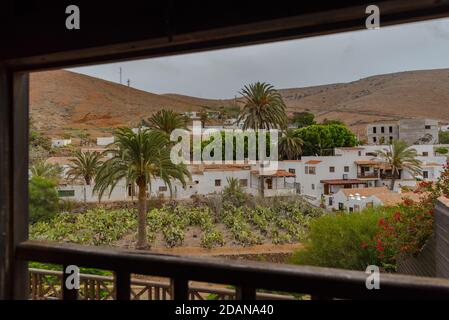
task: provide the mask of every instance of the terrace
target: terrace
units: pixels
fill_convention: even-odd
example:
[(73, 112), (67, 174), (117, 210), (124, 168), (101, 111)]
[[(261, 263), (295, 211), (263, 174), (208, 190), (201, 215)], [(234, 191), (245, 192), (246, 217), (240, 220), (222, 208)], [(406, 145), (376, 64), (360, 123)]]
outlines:
[[(83, 29), (77, 34), (49, 30), (59, 30), (60, 18), (52, 16), (53, 10), (29, 11), (22, 16), (12, 13), (6, 4), (6, 18), (1, 21), (9, 24), (0, 30), (16, 30), (14, 39), (12, 34), (2, 34), (2, 41), (11, 44), (0, 53), (0, 154), (2, 159), (0, 167), (0, 257), (0, 299), (27, 299), (29, 290), (27, 261), (34, 261), (106, 269), (114, 272), (114, 299), (131, 299), (131, 274), (162, 276), (170, 278), (170, 297), (176, 300), (189, 298), (189, 280), (235, 285), (236, 299), (256, 299), (256, 289), (308, 293), (314, 298), (344, 298), (351, 299), (374, 298), (449, 298), (449, 280), (382, 274), (382, 290), (366, 290), (366, 273), (353, 271), (312, 267), (185, 257), (172, 255), (145, 254), (141, 252), (54, 243), (28, 241), (27, 164), (28, 93), (28, 72), (51, 68), (148, 56), (157, 56), (308, 36), (364, 28), (365, 6), (353, 6), (352, 2), (307, 4), (294, 7), (275, 6), (267, 13), (264, 7), (239, 5), (240, 15), (235, 15), (235, 4), (217, 3), (212, 7), (191, 5), (177, 9), (182, 15), (172, 13), (162, 4), (156, 1), (151, 7), (112, 6), (108, 15), (103, 15), (104, 7), (100, 5), (92, 12), (84, 12), (85, 16), (96, 20), (98, 25), (111, 26), (98, 31)], [(382, 1), (382, 23), (386, 25), (445, 16), (449, 15), (449, 7), (446, 2), (422, 1)], [(77, 299), (78, 291), (63, 288), (62, 299)], [(47, 21), (45, 30), (35, 23), (36, 19)], [(440, 204), (437, 210), (449, 211), (449, 208)], [(178, 22), (175, 35), (172, 30), (174, 21)], [(147, 15), (151, 12), (158, 13), (151, 17)], [(222, 17), (235, 17), (224, 21)], [(143, 11), (145, 19), (139, 19)]]

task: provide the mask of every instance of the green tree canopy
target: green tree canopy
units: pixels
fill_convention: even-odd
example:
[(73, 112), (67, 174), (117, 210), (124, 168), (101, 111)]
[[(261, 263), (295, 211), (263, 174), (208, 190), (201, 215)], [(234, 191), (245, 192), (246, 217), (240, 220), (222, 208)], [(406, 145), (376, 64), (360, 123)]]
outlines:
[(41, 220), (48, 220), (56, 214), (58, 210), (59, 204), (59, 199), (58, 194), (56, 189), (56, 185), (54, 181), (40, 176), (33, 176), (29, 182), (29, 219), (31, 223), (34, 223)]
[(316, 124), (314, 114), (310, 112), (295, 112), (293, 115), (292, 122), (297, 128), (301, 128)]
[(357, 144), (356, 136), (345, 126), (337, 124), (333, 124), (329, 125), (312, 125), (297, 130), (297, 133), (304, 143), (302, 148), (304, 156), (317, 155), (323, 155), (328, 150), (338, 147), (351, 147)]

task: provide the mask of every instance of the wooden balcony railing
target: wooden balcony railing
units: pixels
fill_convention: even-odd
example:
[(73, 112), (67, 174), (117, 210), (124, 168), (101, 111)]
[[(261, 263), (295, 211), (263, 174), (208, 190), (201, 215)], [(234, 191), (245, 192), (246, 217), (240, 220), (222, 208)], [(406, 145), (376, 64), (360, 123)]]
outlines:
[[(402, 275), (380, 274), (380, 290), (367, 290), (366, 285), (367, 274), (363, 272), (326, 268), (246, 261), (235, 261), (220, 259), (154, 254), (138, 251), (54, 243), (45, 243), (34, 241), (27, 241), (17, 245), (16, 258), (20, 260), (59, 264), (64, 266), (73, 265), (109, 270), (114, 272), (114, 295), (117, 300), (131, 300), (132, 285), (131, 274), (151, 275), (170, 278), (170, 297), (175, 300), (187, 300), (191, 295), (188, 280), (231, 285), (236, 287), (234, 298), (241, 300), (255, 300), (257, 288), (275, 291), (308, 294), (315, 298), (372, 299), (417, 298), (422, 299), (439, 298), (449, 298), (449, 280), (436, 278), (424, 278)], [(78, 299), (79, 293), (75, 290), (68, 290), (64, 285), (62, 292), (62, 299)]]
[[(62, 271), (49, 270), (29, 268), (30, 282), (30, 298), (34, 300), (53, 300), (62, 299)], [(115, 299), (114, 277), (88, 274), (80, 274), (80, 288), (78, 292), (78, 298), (84, 300), (108, 300)], [(169, 282), (165, 281), (155, 281), (137, 278), (131, 278), (131, 300), (171, 300), (171, 287)], [(211, 287), (207, 286), (193, 285), (189, 285), (189, 300), (206, 300), (209, 298), (213, 298), (217, 300), (235, 300), (235, 290), (227, 288), (215, 286)], [(256, 299), (265, 300), (287, 300), (294, 298), (290, 295), (282, 295), (266, 293), (257, 293)]]

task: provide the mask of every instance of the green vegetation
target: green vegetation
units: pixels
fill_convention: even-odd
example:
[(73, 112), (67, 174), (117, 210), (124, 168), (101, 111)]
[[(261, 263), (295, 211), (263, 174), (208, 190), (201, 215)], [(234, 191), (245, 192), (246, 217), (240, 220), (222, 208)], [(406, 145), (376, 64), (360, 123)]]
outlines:
[[(187, 229), (191, 227), (197, 227), (201, 233), (201, 246), (205, 248), (211, 248), (224, 245), (230, 240), (239, 245), (246, 246), (257, 244), (271, 240), (272, 244), (291, 243), (298, 242), (303, 240), (309, 225), (313, 219), (323, 214), (322, 210), (311, 207), (300, 199), (296, 198), (287, 200), (271, 200), (271, 207), (259, 205), (252, 206), (248, 205), (237, 207), (225, 200), (221, 209), (217, 212), (212, 211), (209, 205), (190, 206), (178, 204), (166, 205), (158, 209), (152, 209), (146, 216), (147, 241), (152, 244), (158, 237), (163, 239), (167, 247), (174, 247), (183, 245)], [(63, 241), (91, 245), (110, 245), (126, 236), (137, 231), (136, 210), (107, 210), (100, 207), (79, 214), (65, 213), (59, 213), (52, 219), (48, 221), (39, 221), (30, 227), (30, 238), (40, 240)]]
[(180, 114), (171, 110), (162, 109), (156, 113), (151, 116), (147, 121), (143, 121), (144, 125), (152, 129), (158, 130), (164, 133), (169, 137), (173, 130), (178, 129), (187, 129), (187, 118)]
[(357, 141), (356, 137), (349, 129), (342, 125), (336, 124), (331, 124), (329, 125), (311, 125), (297, 130), (297, 135), (304, 141), (303, 148), (303, 155), (307, 156), (314, 155), (324, 155), (325, 152), (337, 147), (351, 147), (356, 145)]
[(244, 87), (240, 93), (243, 97), (245, 101), (238, 120), (239, 122), (243, 122), (243, 129), (255, 129), (253, 130), (276, 128), (280, 129), (285, 127), (287, 123), (287, 119), (285, 111), (286, 107), (281, 95), (272, 85), (265, 83), (257, 82)]
[(443, 147), (439, 147), (435, 149), (435, 152), (441, 155), (445, 155), (448, 154), (449, 150), (448, 148)]
[(395, 182), (400, 176), (400, 170), (406, 169), (412, 173), (418, 175), (422, 173), (421, 166), (421, 161), (417, 159), (418, 154), (416, 149), (408, 147), (410, 146), (405, 142), (401, 140), (396, 140), (389, 146), (389, 150), (377, 150), (378, 157), (385, 161), (391, 168), (392, 176), (390, 187), (391, 190), (393, 190)]
[(301, 155), (304, 142), (299, 136), (298, 131), (291, 129), (287, 129), (283, 131), (282, 135), (279, 140), (279, 154), (282, 159), (297, 159)]
[(377, 222), (382, 213), (375, 210), (368, 210), (358, 214), (346, 213), (339, 213), (335, 215), (326, 215), (312, 222), (308, 237), (309, 241), (305, 244), (305, 248), (298, 251), (292, 259), (292, 262), (298, 264), (360, 270), (364, 270), (367, 265), (376, 264), (375, 258), (367, 251), (361, 249), (361, 243), (368, 243), (374, 236), (377, 230)]
[(136, 134), (130, 128), (120, 128), (115, 133), (115, 141), (111, 147), (107, 152), (113, 154), (112, 158), (105, 161), (99, 169), (95, 181), (94, 192), (98, 192), (100, 200), (103, 195), (107, 191), (111, 192), (120, 180), (125, 179), (127, 184), (138, 185), (138, 239), (136, 248), (143, 249), (148, 247), (146, 223), (147, 201), (147, 188), (153, 178), (160, 178), (172, 191), (172, 180), (179, 180), (184, 187), (186, 184), (186, 178), (191, 176), (185, 165), (181, 164), (177, 165), (172, 162), (170, 158), (170, 143), (165, 133), (155, 130), (140, 129)]
[(101, 154), (98, 152), (86, 152), (76, 151), (74, 154), (75, 158), (70, 165), (70, 169), (67, 173), (68, 179), (82, 179), (86, 185), (90, 185), (97, 173), (102, 163), (101, 158)]
[(439, 131), (439, 143), (444, 144), (449, 144), (449, 131)]
[(43, 160), (37, 160), (30, 168), (30, 172), (32, 177), (39, 177), (50, 180), (54, 181), (56, 183), (59, 179), (62, 172), (62, 168), (59, 166), (55, 164), (50, 164)]
[(136, 212), (133, 210), (108, 210), (101, 208), (97, 208), (81, 214), (63, 213), (57, 213), (54, 218), (48, 221), (38, 221), (30, 227), (30, 238), (37, 240), (45, 240), (65, 242), (71, 242), (89, 245), (99, 245), (110, 244), (114, 241), (121, 239), (126, 234), (136, 228)]
[(39, 176), (35, 176), (30, 179), (29, 184), (29, 219), (30, 223), (35, 223), (38, 221), (45, 221), (49, 220), (54, 216), (55, 216), (59, 208), (58, 204), (59, 198), (56, 189), (56, 185), (54, 180), (49, 179)]
[(316, 124), (314, 114), (309, 112), (295, 112), (291, 121), (297, 128), (301, 128)]
[(291, 262), (300, 264), (349, 269), (364, 270), (369, 265), (376, 265), (387, 271), (396, 271), (398, 264), (405, 257), (419, 254), (433, 232), (433, 212), (437, 199), (442, 195), (449, 197), (449, 170), (447, 166), (441, 176), (436, 183), (426, 182), (420, 182), (419, 186), (415, 193), (420, 195), (420, 201), (415, 201), (405, 198), (402, 204), (392, 207), (378, 207), (367, 209), (359, 213), (341, 213), (321, 217), (312, 222), (305, 247), (296, 253)]

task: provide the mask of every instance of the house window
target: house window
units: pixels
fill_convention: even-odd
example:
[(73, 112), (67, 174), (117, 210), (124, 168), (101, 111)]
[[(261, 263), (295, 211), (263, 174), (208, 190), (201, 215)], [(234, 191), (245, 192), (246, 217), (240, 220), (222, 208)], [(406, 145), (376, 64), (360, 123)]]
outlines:
[(344, 210), (344, 204), (340, 202), (338, 204), (338, 209), (340, 210)]
[(240, 186), (243, 187), (247, 187), (248, 184), (248, 180), (246, 179), (240, 179)]
[(373, 133), (376, 134), (377, 132), (377, 128), (375, 127), (373, 127)]
[(392, 133), (393, 132), (393, 128), (391, 125), (389, 128), (389, 133)]
[(377, 143), (377, 137), (373, 137), (373, 143)]
[(429, 155), (428, 152), (424, 152), (423, 151), (422, 156), (426, 156), (425, 157)]
[(166, 192), (167, 190), (167, 186), (159, 186), (159, 192)]
[(360, 151), (358, 151), (358, 156), (361, 156), (362, 154), (362, 152)]
[(290, 168), (289, 167), (288, 172), (294, 174), (296, 173), (296, 170), (292, 168)]
[(430, 130), (431, 128), (431, 126), (429, 125), (425, 125), (425, 129), (427, 130)]
[(423, 171), (423, 177), (424, 179), (428, 179), (429, 177), (428, 171)]
[(385, 128), (383, 127), (381, 127), (381, 133), (384, 133), (385, 132)]
[(334, 171), (335, 173), (335, 167), (334, 166), (330, 166), (329, 168), (329, 172), (333, 173)]
[(389, 138), (390, 144), (393, 140), (393, 137), (391, 135)]
[(311, 184), (311, 189), (314, 190), (315, 190), (315, 184)]
[(58, 193), (59, 197), (74, 197), (75, 195), (75, 190), (58, 190)]
[(349, 166), (344, 166), (344, 172), (349, 172)]
[(220, 179), (216, 179), (215, 182), (215, 187), (220, 187), (221, 185), (221, 180)]
[(309, 167), (308, 172), (310, 174), (314, 174), (312, 175), (316, 174), (316, 170), (315, 169), (317, 168), (313, 167)]
[(331, 197), (329, 197), (328, 201), (328, 205), (331, 206), (333, 205), (333, 198)]
[(266, 180), (267, 184), (267, 189), (272, 189), (273, 187), (272, 179), (271, 178)]
[(308, 174), (309, 173), (308, 169), (310, 168), (307, 166), (305, 166), (305, 174)]

